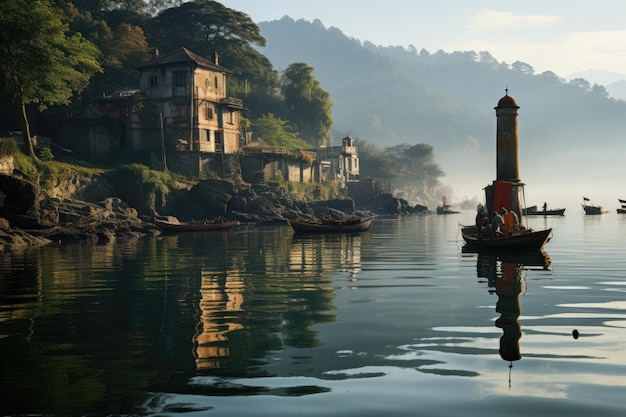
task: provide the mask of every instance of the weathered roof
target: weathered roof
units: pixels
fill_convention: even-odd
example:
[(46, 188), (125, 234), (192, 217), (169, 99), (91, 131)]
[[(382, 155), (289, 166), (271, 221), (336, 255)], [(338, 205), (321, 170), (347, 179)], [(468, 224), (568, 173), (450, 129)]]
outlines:
[(155, 57), (137, 67), (138, 69), (150, 67), (157, 67), (174, 64), (183, 63), (188, 63), (192, 62), (200, 66), (222, 72), (229, 72), (226, 68), (216, 64), (201, 56), (183, 47), (166, 54), (159, 54), (157, 49)]

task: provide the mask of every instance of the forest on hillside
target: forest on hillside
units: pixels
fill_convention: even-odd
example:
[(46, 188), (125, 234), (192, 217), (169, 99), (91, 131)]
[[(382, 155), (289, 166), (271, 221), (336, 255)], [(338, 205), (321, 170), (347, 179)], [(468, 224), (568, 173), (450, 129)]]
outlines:
[(626, 152), (623, 136), (626, 129), (626, 102), (611, 98), (604, 87), (579, 78), (566, 81), (550, 71), (536, 73), (530, 64), (518, 61), (509, 63), (499, 61), (487, 51), (428, 51), (412, 45), (407, 48), (377, 46), (368, 41), (348, 37), (335, 27), (325, 27), (322, 21), (295, 20), (287, 16), (279, 20), (258, 23), (267, 45), (259, 50), (279, 69), (291, 61), (305, 61), (315, 68), (315, 75), (329, 92), (333, 105), (335, 139), (348, 134), (384, 149), (404, 144), (412, 145), (423, 143), (432, 146), (434, 157), (446, 173), (443, 183), (480, 199), (480, 188), (495, 178), (495, 107), (507, 89), (520, 107), (518, 119), (521, 177), (530, 184), (562, 189), (564, 185), (588, 182), (605, 184), (620, 177), (621, 158)]
[(416, 47), (384, 47), (345, 36), (339, 28), (327, 28), (318, 20), (311, 22), (284, 17), (280, 20), (260, 23), (261, 32), (267, 42), (261, 50), (277, 69), (289, 62), (302, 60), (314, 66), (316, 76), (331, 95), (336, 131), (349, 131), (365, 140), (374, 140), (384, 147), (422, 139), (438, 147), (451, 148), (472, 138), (480, 142), (493, 137), (493, 109), (507, 89), (520, 105), (524, 123), (519, 125), (522, 132), (529, 133), (529, 141), (550, 141), (556, 144), (586, 143), (590, 134), (596, 135), (600, 132), (610, 142), (619, 138), (626, 127), (626, 102), (611, 98), (604, 87), (579, 78), (568, 82), (549, 71), (537, 74), (531, 65), (519, 61), (511, 63), (499, 62), (487, 51), (430, 52)]

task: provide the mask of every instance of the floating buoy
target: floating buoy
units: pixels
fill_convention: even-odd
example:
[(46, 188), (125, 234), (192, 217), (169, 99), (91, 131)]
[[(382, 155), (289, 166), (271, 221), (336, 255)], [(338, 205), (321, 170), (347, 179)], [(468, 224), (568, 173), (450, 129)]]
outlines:
[(572, 335), (574, 339), (578, 339), (579, 337), (579, 331), (575, 329), (572, 331)]

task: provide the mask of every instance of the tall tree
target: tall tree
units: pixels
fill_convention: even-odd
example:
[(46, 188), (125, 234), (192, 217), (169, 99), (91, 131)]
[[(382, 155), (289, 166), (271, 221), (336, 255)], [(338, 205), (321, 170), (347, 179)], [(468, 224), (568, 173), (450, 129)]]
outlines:
[(287, 110), (287, 118), (293, 123), (296, 130), (304, 140), (317, 146), (328, 146), (330, 142), (330, 134), (333, 121), (331, 111), (332, 104), (329, 93), (322, 89), (319, 81), (312, 75), (314, 68), (305, 63), (300, 62), (289, 65), (282, 75), (282, 90)]
[(34, 156), (34, 152), (26, 109), (28, 104), (36, 104), (41, 110), (52, 104), (65, 104), (69, 102), (73, 94), (85, 88), (93, 74), (101, 69), (97, 60), (99, 51), (93, 44), (87, 41), (78, 33), (70, 34), (67, 26), (61, 19), (62, 13), (47, 0), (4, 0), (0, 5), (0, 80), (3, 89), (21, 109), (21, 120), (25, 153)]

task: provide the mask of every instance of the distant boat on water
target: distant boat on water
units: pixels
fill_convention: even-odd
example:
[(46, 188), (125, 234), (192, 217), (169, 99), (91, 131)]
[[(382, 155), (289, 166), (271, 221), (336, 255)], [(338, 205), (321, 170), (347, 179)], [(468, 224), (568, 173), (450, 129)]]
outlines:
[(528, 207), (523, 210), (523, 214), (531, 216), (531, 215), (538, 216), (563, 216), (565, 212), (566, 208), (551, 209), (547, 209), (547, 203), (544, 203), (541, 210), (538, 210), (536, 205)]
[(617, 200), (620, 202), (621, 207), (617, 209), (617, 213), (626, 213), (626, 200), (620, 199)]
[(586, 197), (583, 197), (583, 201), (582, 206), (584, 210), (586, 215), (598, 215), (602, 214), (607, 213), (607, 210), (606, 210), (601, 206), (596, 205), (588, 204), (590, 201), (590, 199)]
[(452, 214), (459, 213), (459, 211), (457, 211), (453, 210), (449, 204), (448, 204), (446, 195), (444, 194), (443, 193), (442, 201), (442, 205), (438, 206), (436, 210), (437, 214)]

